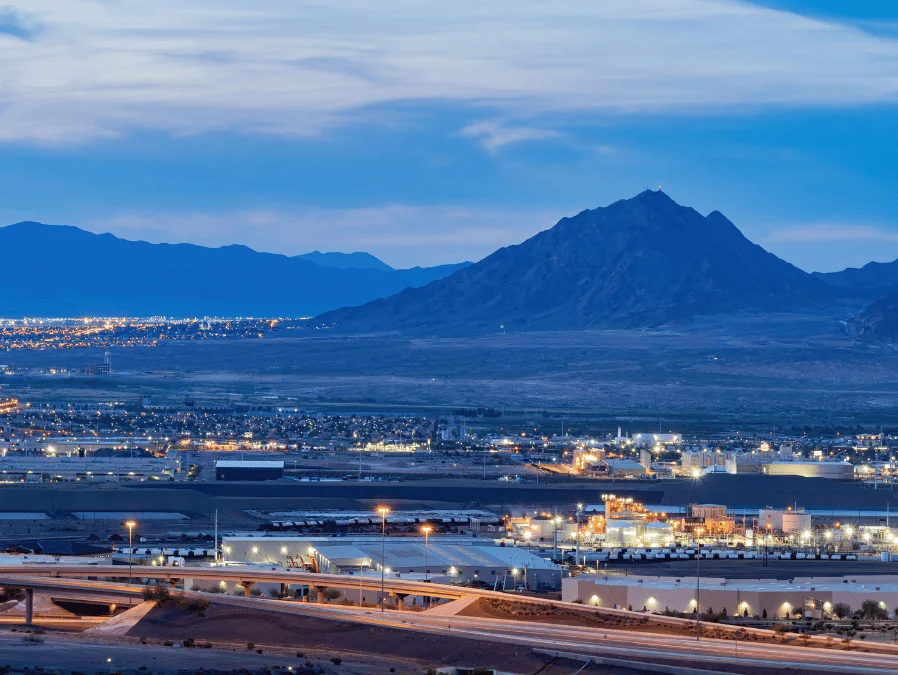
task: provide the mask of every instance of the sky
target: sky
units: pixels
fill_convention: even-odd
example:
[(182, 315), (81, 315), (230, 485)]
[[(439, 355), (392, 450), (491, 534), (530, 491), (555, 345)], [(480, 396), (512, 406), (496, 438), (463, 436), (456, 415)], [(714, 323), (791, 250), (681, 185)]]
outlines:
[(128, 238), (220, 246), (234, 243), (291, 255), (313, 250), (368, 251), (397, 268), (480, 259), (501, 246), (518, 243), (567, 216), (661, 186), (675, 200), (705, 213), (719, 209), (754, 241), (807, 271), (829, 271), (898, 258), (898, 2), (873, 0), (445, 0), (228, 0), (156, 0), (16, 0), (0, 7), (0, 224), (29, 220), (71, 225)]

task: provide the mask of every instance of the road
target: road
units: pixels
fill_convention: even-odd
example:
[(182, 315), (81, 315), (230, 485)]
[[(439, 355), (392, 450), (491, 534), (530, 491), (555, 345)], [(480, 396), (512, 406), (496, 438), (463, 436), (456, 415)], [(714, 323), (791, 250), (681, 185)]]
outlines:
[(542, 623), (467, 617), (432, 617), (420, 612), (387, 612), (315, 605), (299, 605), (258, 598), (246, 599), (223, 596), (215, 601), (235, 605), (248, 602), (258, 608), (265, 607), (272, 611), (301, 614), (316, 613), (332, 618), (388, 627), (442, 633), (449, 630), (453, 635), (493, 641), (512, 642), (543, 649), (640, 661), (653, 660), (671, 662), (710, 670), (719, 669), (721, 665), (780, 670), (788, 667), (816, 672), (881, 674), (885, 672), (898, 672), (898, 648), (885, 655), (816, 648), (751, 643), (704, 638), (697, 642), (695, 638), (617, 630), (555, 625)]
[[(382, 612), (339, 606), (220, 595), (197, 594), (215, 603), (287, 614), (312, 615), (377, 626), (442, 634), (448, 631), (457, 636), (483, 640), (515, 643), (543, 649), (640, 661), (660, 661), (714, 670), (726, 666), (732, 673), (734, 668), (796, 669), (809, 672), (862, 673), (898, 672), (898, 649), (888, 645), (877, 645), (878, 653), (808, 647), (704, 638), (698, 641), (691, 637), (589, 627), (568, 626), (544, 623), (456, 616), (434, 616), (424, 612)], [(18, 585), (40, 589), (80, 589), (95, 594), (140, 592), (140, 586), (107, 581), (55, 578), (49, 576), (121, 576), (124, 568), (108, 566), (20, 566), (16, 569), (0, 568), (0, 585)], [(260, 581), (303, 583), (357, 588), (358, 579), (301, 572), (226, 568), (134, 568), (135, 578), (146, 574), (158, 579), (191, 577), (236, 578)], [(401, 592), (433, 594), (440, 586), (418, 582), (392, 579), (387, 586)], [(506, 594), (455, 587), (443, 587), (455, 597), (469, 596), (510, 598)], [(569, 604), (515, 597), (516, 601), (565, 606)], [(370, 586), (379, 589), (379, 579), (371, 579)], [(751, 631), (768, 636), (770, 631)], [(684, 620), (668, 619), (673, 624)]]

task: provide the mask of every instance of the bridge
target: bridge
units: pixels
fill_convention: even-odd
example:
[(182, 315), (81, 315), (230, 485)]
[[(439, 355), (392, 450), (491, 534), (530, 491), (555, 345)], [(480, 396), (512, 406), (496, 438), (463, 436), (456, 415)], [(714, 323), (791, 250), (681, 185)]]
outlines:
[[(353, 576), (315, 573), (303, 570), (225, 566), (215, 567), (134, 566), (130, 568), (120, 565), (92, 565), (37, 564), (33, 565), (0, 566), (0, 586), (22, 588), (25, 593), (26, 607), (26, 623), (31, 623), (33, 611), (33, 592), (76, 588), (96, 594), (140, 595), (144, 583), (149, 580), (176, 586), (188, 580), (203, 579), (218, 582), (235, 582), (243, 587), (245, 597), (250, 598), (253, 585), (261, 583), (279, 584), (285, 592), (288, 585), (302, 585), (314, 589), (318, 603), (324, 603), (324, 591), (330, 588), (383, 593), (396, 600), (397, 608), (403, 609), (405, 597), (414, 596), (454, 600), (469, 596), (498, 597), (508, 598), (508, 594), (465, 587), (386, 577), (381, 581), (380, 574)], [(79, 580), (77, 584), (54, 582), (53, 580)], [(124, 583), (130, 576), (135, 583)]]

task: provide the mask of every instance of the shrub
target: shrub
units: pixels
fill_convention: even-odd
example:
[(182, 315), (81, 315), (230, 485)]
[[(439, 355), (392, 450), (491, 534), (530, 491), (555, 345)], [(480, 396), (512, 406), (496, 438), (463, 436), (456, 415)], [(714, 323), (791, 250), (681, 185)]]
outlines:
[(173, 646), (174, 643), (172, 641), (168, 640), (167, 640), (163, 642), (163, 645), (169, 647)]
[(872, 599), (867, 599), (862, 602), (860, 610), (862, 617), (872, 622), (879, 620), (884, 620), (888, 618), (888, 611), (876, 601)]
[(183, 646), (187, 648), (191, 648), (195, 647), (195, 642), (194, 638), (187, 638), (182, 641)]
[(247, 650), (252, 651), (255, 647), (254, 643), (250, 642), (248, 642), (247, 645)]
[(165, 586), (153, 585), (148, 585), (143, 588), (142, 592), (142, 596), (145, 601), (155, 601), (161, 605), (167, 604), (171, 599), (171, 594), (169, 589)]
[(203, 617), (209, 606), (209, 602), (202, 598), (193, 598), (181, 597), (179, 600), (179, 606), (182, 611), (186, 613), (195, 613), (202, 617)]
[(304, 658), (305, 656), (304, 652), (299, 651), (297, 652), (296, 653), (296, 657), (299, 658)]
[(338, 589), (327, 588), (322, 592), (324, 598), (329, 601), (334, 601), (342, 596), (342, 592)]
[(847, 617), (851, 614), (851, 608), (847, 603), (841, 602), (833, 604), (832, 611), (833, 614), (840, 619), (843, 619)]
[(342, 663), (342, 659), (339, 657), (333, 657), (329, 660), (335, 665), (339, 665)]

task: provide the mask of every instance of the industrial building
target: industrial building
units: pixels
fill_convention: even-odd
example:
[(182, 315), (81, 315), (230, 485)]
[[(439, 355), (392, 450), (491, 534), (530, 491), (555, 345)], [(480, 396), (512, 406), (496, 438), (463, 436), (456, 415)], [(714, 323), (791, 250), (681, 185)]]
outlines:
[[(718, 578), (700, 578), (698, 599), (700, 612), (726, 610), (729, 615), (767, 616), (771, 618), (801, 615), (819, 618), (830, 612), (836, 603), (845, 603), (855, 611), (864, 601), (872, 599), (890, 612), (898, 605), (898, 584), (893, 577), (871, 576), (809, 577), (790, 580), (737, 580)], [(562, 601), (579, 601), (594, 606), (662, 612), (666, 610), (688, 613), (695, 612), (697, 580), (695, 576), (655, 577), (637, 575), (619, 576), (585, 575), (562, 581)]]
[(775, 461), (763, 465), (762, 473), (766, 475), (792, 475), (813, 478), (826, 478), (836, 480), (853, 480), (855, 468), (853, 464), (843, 461)]
[(0, 481), (35, 482), (58, 481), (94, 481), (157, 480), (166, 479), (173, 476), (177, 464), (172, 460), (155, 458), (145, 458), (67, 457), (42, 457), (6, 456), (0, 460)]
[(285, 567), (302, 567), (326, 573), (349, 574), (380, 574), (382, 570), (394, 578), (427, 578), (436, 583), (480, 583), (491, 588), (505, 588), (509, 590), (522, 586), (531, 591), (560, 591), (562, 576), (567, 573), (563, 568), (532, 553), (523, 547), (503, 546), (482, 538), (438, 537), (387, 537), (384, 541), (380, 536), (352, 537), (288, 537), (226, 536), (221, 540), (224, 559), (230, 563), (273, 564)]
[(215, 465), (216, 475), (216, 480), (229, 481), (255, 481), (278, 480), (284, 478), (284, 461), (254, 461), (232, 460), (218, 460)]
[(761, 531), (771, 530), (788, 534), (796, 534), (809, 531), (812, 523), (812, 515), (799, 508), (794, 509), (790, 508), (784, 509), (765, 508), (759, 510), (759, 527)]
[(812, 478), (827, 478), (835, 480), (852, 480), (854, 476), (854, 465), (845, 461), (813, 460), (783, 459), (784, 454), (771, 452), (759, 455), (744, 453), (732, 453), (726, 458), (725, 467), (727, 473), (734, 474), (779, 475), (788, 475)]

